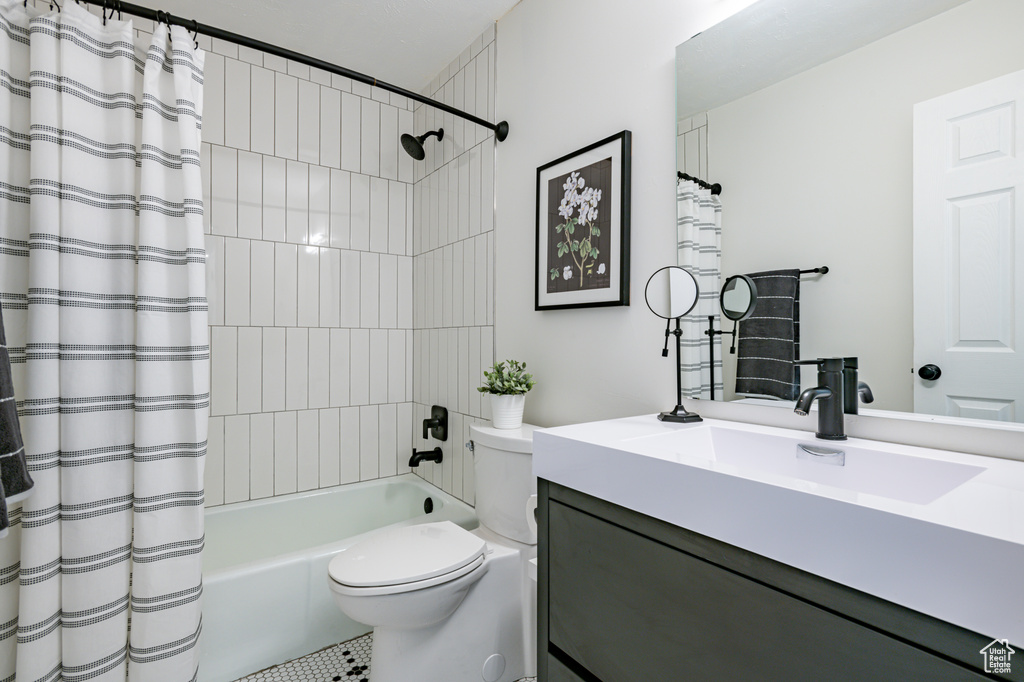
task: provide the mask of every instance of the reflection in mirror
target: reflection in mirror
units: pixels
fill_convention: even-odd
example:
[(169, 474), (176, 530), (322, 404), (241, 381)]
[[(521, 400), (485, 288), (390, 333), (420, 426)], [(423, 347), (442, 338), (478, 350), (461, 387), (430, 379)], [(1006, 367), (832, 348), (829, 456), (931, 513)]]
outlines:
[(664, 319), (676, 319), (690, 312), (696, 304), (698, 299), (698, 289), (696, 281), (691, 273), (683, 268), (676, 266), (668, 266), (655, 272), (648, 281), (645, 291), (645, 296), (648, 306), (655, 315)]
[[(733, 321), (731, 340), (730, 354), (736, 354), (736, 337), (739, 321), (749, 318), (753, 313), (757, 300), (757, 287), (753, 279), (745, 275), (734, 275), (727, 279), (721, 290), (719, 298), (720, 307), (724, 316)], [(709, 338), (711, 365), (715, 365), (715, 336), (726, 334), (724, 330), (715, 330), (715, 317), (709, 316), (706, 334)], [(712, 385), (709, 398), (715, 401), (715, 391)]]
[(745, 275), (736, 275), (728, 278), (722, 288), (720, 298), (720, 305), (723, 313), (728, 319), (738, 322), (749, 318), (755, 307), (757, 296), (757, 287), (753, 280)]
[[(833, 273), (801, 291), (801, 357), (859, 356), (861, 376), (870, 381), (879, 409), (936, 413), (962, 417), (1024, 421), (1024, 370), (1024, 359), (1014, 346), (1024, 335), (1024, 253), (1012, 246), (1024, 243), (1024, 203), (1002, 199), (1024, 193), (1024, 134), (1018, 131), (1024, 86), (1009, 85), (1004, 93), (977, 95), (975, 89), (1024, 70), (1019, 28), (1024, 25), (1024, 3), (1017, 0), (843, 0), (762, 0), (678, 47), (679, 170), (730, 187), (722, 203), (722, 272), (753, 272), (810, 262), (828, 262)], [(931, 175), (964, 176), (948, 197), (936, 192)], [(735, 399), (735, 362), (727, 355), (723, 370), (726, 399)], [(926, 221), (957, 240), (949, 244), (924, 235), (923, 215), (935, 215)], [(928, 363), (942, 367), (942, 379), (926, 382), (915, 371)], [(989, 104), (972, 109), (958, 108), (964, 98)], [(814, 372), (804, 372), (802, 389), (813, 385)], [(978, 361), (975, 369), (959, 370), (960, 360)], [(946, 278), (922, 287), (931, 275)], [(987, 178), (966, 175), (989, 171)]]

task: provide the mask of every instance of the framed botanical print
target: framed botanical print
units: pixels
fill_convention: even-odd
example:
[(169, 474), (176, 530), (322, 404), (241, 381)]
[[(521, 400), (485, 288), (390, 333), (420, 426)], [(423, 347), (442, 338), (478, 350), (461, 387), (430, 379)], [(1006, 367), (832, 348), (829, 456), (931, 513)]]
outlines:
[(624, 131), (537, 168), (537, 230), (536, 237), (535, 310), (546, 310), (585, 307), (629, 305), (629, 252), (631, 132)]

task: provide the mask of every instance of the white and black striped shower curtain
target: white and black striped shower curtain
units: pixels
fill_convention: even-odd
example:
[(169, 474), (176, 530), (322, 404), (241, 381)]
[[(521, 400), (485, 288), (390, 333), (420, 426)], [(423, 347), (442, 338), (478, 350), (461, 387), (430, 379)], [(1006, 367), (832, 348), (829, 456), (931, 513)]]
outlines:
[(721, 204), (718, 197), (689, 180), (679, 179), (677, 185), (677, 264), (691, 272), (697, 280), (699, 291), (699, 302), (692, 312), (681, 319), (683, 335), (681, 341), (682, 385), (684, 397), (709, 399), (714, 381), (716, 399), (721, 399), (723, 386), (721, 367), (722, 358), (721, 337), (714, 337), (715, 367), (711, 367), (711, 345), (706, 334), (709, 316), (715, 316), (715, 329), (721, 329), (721, 314), (718, 297), (721, 286)]
[(0, 0), (0, 290), (28, 464), (36, 487), (30, 497), (12, 510), (11, 534), (0, 542), (0, 682), (115, 680), (189, 681), (196, 678), (201, 618), (203, 523), (203, 475), (209, 399), (209, 360), (199, 151), (203, 56), (183, 27), (158, 26), (148, 49), (134, 47), (132, 23), (99, 19), (69, 0), (61, 12), (26, 9), (21, 0)]

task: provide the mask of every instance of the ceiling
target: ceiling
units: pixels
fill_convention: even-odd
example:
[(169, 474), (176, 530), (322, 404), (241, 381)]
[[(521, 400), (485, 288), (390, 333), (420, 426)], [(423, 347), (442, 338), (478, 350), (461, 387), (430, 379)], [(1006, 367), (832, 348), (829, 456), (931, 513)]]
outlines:
[(136, 0), (142, 5), (309, 55), (410, 90), (418, 92), (492, 24), (510, 10), (520, 0)]
[(786, 0), (761, 0), (677, 47), (677, 116), (681, 119), (725, 104), (959, 5), (966, 0)]

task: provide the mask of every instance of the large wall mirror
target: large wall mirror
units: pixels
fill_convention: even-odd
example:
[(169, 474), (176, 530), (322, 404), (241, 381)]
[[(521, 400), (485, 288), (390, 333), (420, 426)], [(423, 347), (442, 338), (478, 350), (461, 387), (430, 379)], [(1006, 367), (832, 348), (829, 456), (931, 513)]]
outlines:
[[(800, 279), (800, 357), (859, 357), (860, 376), (874, 390), (874, 408), (1024, 423), (1024, 317), (1024, 47), (1024, 1), (1010, 0), (762, 0), (677, 47), (678, 166), (681, 171), (722, 186), (722, 277), (775, 269), (829, 267), (829, 273)], [(726, 400), (735, 398), (735, 356), (726, 355), (722, 366)], [(927, 363), (942, 367), (941, 379), (927, 380), (917, 373)], [(814, 371), (803, 370), (802, 389), (813, 384)]]

